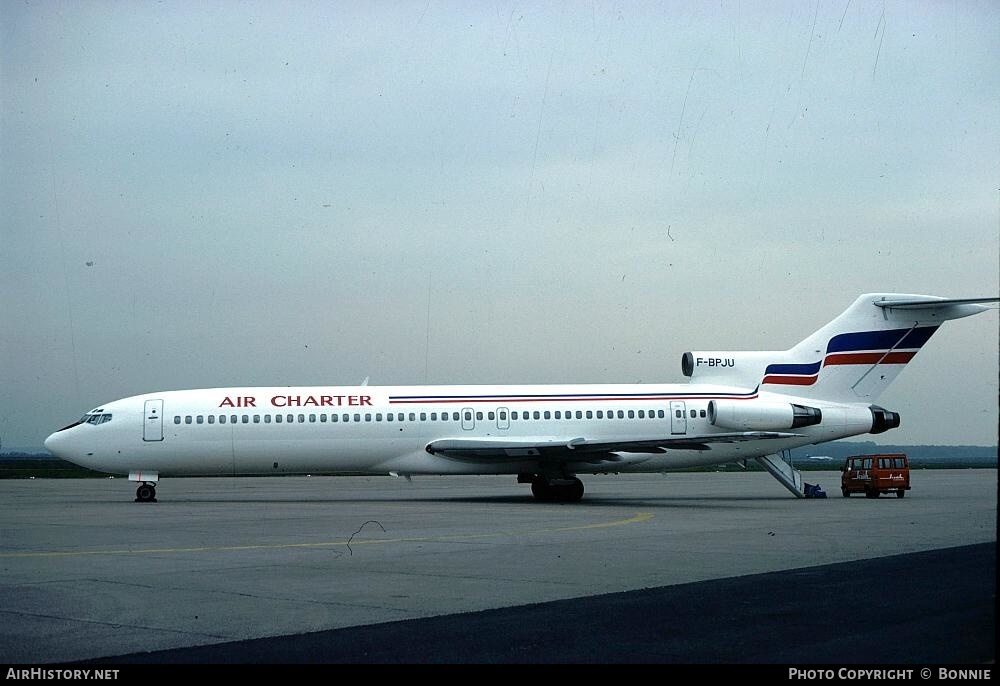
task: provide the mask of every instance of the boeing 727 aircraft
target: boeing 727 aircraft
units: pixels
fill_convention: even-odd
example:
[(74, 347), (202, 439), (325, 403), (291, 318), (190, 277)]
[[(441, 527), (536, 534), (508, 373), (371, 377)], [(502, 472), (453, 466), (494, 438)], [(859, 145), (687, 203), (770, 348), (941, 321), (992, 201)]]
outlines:
[(54, 455), (93, 470), (125, 475), (138, 484), (136, 501), (152, 502), (159, 477), (179, 475), (273, 475), (346, 472), (382, 475), (512, 474), (540, 500), (578, 501), (585, 491), (578, 474), (667, 471), (678, 468), (756, 460), (798, 497), (803, 495), (801, 476), (778, 456), (787, 449), (868, 433), (878, 434), (900, 426), (900, 415), (872, 404), (945, 321), (978, 314), (999, 298), (951, 299), (907, 294), (865, 294), (831, 322), (787, 351), (701, 351), (684, 353), (681, 365), (687, 384), (515, 386), (321, 387), (221, 388), (150, 393), (103, 404), (47, 438), (44, 444)]

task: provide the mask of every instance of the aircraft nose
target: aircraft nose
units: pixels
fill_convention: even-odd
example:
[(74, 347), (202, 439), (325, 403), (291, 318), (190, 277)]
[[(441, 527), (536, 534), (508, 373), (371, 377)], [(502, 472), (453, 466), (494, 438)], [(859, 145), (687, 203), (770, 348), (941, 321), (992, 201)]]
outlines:
[(44, 444), (45, 448), (51, 453), (57, 457), (61, 457), (59, 454), (59, 445), (61, 442), (59, 438), (59, 432), (50, 435), (45, 439)]

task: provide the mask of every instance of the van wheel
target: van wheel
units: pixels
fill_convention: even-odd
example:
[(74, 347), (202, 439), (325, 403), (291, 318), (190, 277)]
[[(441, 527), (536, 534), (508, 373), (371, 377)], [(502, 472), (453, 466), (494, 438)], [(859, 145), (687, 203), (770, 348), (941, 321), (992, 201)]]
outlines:
[(899, 489), (896, 493), (897, 498), (901, 498), (905, 497), (905, 490)]
[(846, 488), (842, 488), (842, 494), (844, 498), (846, 498), (850, 497), (850, 491)]

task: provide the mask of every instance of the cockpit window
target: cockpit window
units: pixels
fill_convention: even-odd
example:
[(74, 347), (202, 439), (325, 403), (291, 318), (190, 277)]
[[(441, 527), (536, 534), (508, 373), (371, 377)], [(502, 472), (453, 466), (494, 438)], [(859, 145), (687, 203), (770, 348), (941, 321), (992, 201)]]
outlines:
[(80, 423), (85, 423), (93, 425), (97, 425), (109, 422), (112, 418), (112, 414), (108, 413), (102, 414), (88, 414), (81, 418)]

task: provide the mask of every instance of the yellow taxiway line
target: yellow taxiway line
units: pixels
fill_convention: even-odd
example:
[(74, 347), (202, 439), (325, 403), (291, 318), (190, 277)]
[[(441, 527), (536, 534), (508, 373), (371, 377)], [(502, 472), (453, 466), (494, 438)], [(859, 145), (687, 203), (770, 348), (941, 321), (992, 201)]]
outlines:
[(652, 512), (639, 512), (630, 518), (575, 526), (517, 531), (494, 532), (477, 534), (461, 534), (380, 539), (350, 540), (306, 543), (264, 544), (229, 546), (214, 546), (159, 548), (88, 550), (68, 551), (31, 551), (0, 553), (1, 559), (22, 558), (91, 556), (100, 555), (132, 555), (210, 552), (226, 552), (307, 548), (316, 548), (340, 546), (349, 547), (395, 543), (436, 542), (556, 533), (616, 527), (646, 522), (654, 517)]

